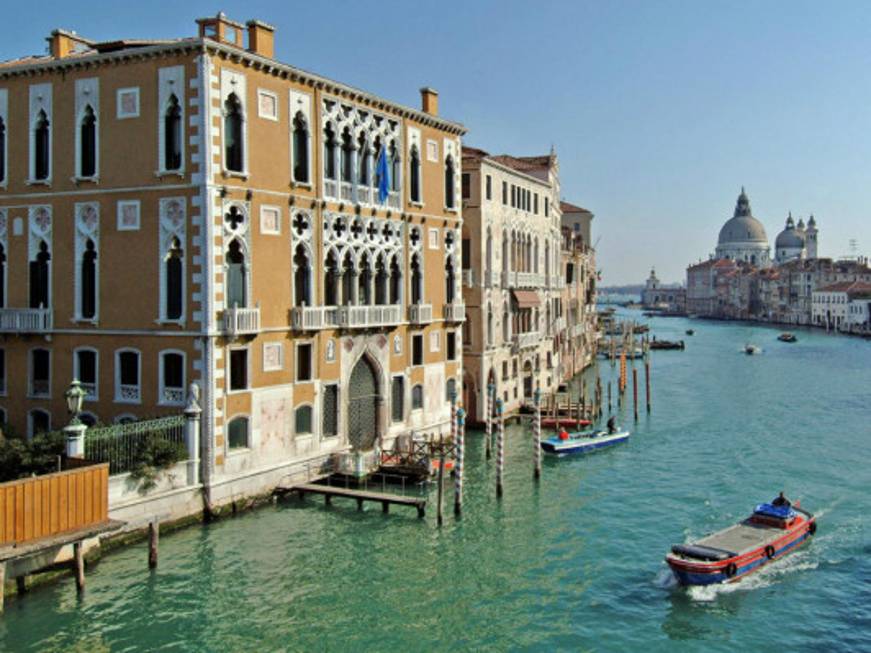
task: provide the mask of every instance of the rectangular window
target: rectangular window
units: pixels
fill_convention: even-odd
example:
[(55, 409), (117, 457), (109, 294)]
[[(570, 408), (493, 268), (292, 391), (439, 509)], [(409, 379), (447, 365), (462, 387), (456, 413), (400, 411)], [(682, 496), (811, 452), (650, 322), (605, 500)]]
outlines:
[(140, 229), (140, 202), (137, 200), (122, 200), (117, 202), (116, 208), (117, 214), (117, 231), (135, 231)]
[(117, 353), (116, 360), (116, 395), (115, 400), (124, 403), (139, 403), (140, 399), (140, 354), (136, 351), (125, 350)]
[(503, 381), (508, 379), (508, 365), (507, 361), (503, 361), (502, 366), (502, 379)]
[(423, 364), (423, 334), (416, 334), (412, 336), (412, 365), (418, 366)]
[(295, 410), (295, 433), (298, 435), (304, 435), (311, 434), (312, 430), (312, 406), (301, 406)]
[(452, 361), (456, 360), (456, 333), (452, 331), (446, 334), (446, 354), (447, 360)]
[(261, 89), (258, 89), (258, 113), (259, 117), (275, 121), (278, 121), (278, 115), (279, 111), (278, 106), (278, 99), (275, 93)]
[(75, 367), (74, 372), (75, 376), (80, 382), (82, 388), (86, 393), (86, 398), (92, 400), (96, 399), (97, 395), (97, 352), (90, 350), (78, 350), (75, 355)]
[(330, 437), (338, 435), (338, 416), (339, 404), (338, 399), (339, 387), (337, 384), (325, 385), (323, 389), (322, 408), (322, 437)]
[(262, 234), (269, 235), (281, 235), (281, 211), (280, 207), (274, 206), (262, 206), (260, 212), (260, 229)]
[(139, 87), (133, 87), (131, 88), (123, 88), (117, 90), (116, 99), (116, 113), (117, 119), (137, 118), (140, 112), (139, 105)]
[(248, 353), (247, 349), (230, 350), (230, 391), (248, 389)]
[(566, 263), (566, 283), (571, 285), (574, 281), (574, 263)]
[(462, 269), (471, 269), (471, 242), (469, 238), (464, 238), (462, 241)]
[(470, 199), (471, 195), (471, 175), (468, 173), (462, 173), (462, 199)]
[(312, 380), (312, 343), (297, 344), (296, 355), (296, 378), (297, 382), (304, 382)]
[(508, 187), (507, 182), (503, 181), (502, 184), (502, 201), (503, 205), (507, 205), (508, 203)]
[(549, 217), (549, 198), (545, 196), (544, 201), (544, 213), (545, 217)]
[(517, 202), (517, 190), (516, 186), (512, 184), (511, 187), (511, 206), (512, 208), (516, 208)]
[(539, 210), (539, 204), (538, 206), (539, 198), (538, 193), (534, 194), (533, 208), (533, 212), (537, 215)]
[(423, 385), (415, 385), (412, 389), (412, 410), (417, 410), (423, 408)]
[(50, 354), (48, 350), (40, 349), (32, 350), (31, 359), (31, 396), (47, 397), (50, 393)]
[(492, 179), (491, 175), (486, 175), (486, 199), (491, 201), (492, 197)]
[(392, 378), (391, 397), (391, 414), (393, 422), (402, 422), (404, 418), (404, 379), (400, 375)]

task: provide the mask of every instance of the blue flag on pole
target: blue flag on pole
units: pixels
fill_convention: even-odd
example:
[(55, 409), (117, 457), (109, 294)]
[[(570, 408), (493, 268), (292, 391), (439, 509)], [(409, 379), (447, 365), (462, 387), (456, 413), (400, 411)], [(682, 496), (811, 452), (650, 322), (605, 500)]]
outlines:
[(384, 204), (388, 198), (390, 185), (389, 170), (386, 153), (387, 147), (383, 145), (381, 146), (376, 166), (376, 174), (378, 178), (378, 200), (380, 204)]

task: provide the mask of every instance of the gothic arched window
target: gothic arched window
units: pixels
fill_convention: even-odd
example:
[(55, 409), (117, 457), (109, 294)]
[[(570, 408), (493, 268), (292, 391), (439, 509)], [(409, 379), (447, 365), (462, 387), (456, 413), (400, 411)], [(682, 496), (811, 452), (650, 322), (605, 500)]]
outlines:
[(2, 118), (0, 118), (0, 183), (4, 182), (6, 178), (6, 131), (5, 124)]
[(224, 130), (225, 164), (227, 170), (237, 172), (244, 172), (244, 167), (243, 118), (242, 105), (236, 93), (230, 93), (224, 104)]
[(351, 254), (347, 253), (344, 260), (342, 270), (342, 305), (352, 305), (354, 302), (355, 274), (354, 263)]
[(450, 256), (446, 258), (445, 271), (446, 275), (445, 298), (445, 303), (450, 304), (454, 303), (455, 293), (455, 274), (453, 260)]
[(422, 203), (421, 194), (421, 168), (420, 155), (416, 145), (413, 145), (411, 149), (409, 166), (410, 168), (410, 201), (418, 203)]
[(247, 307), (246, 269), (245, 260), (245, 256), (240, 243), (237, 239), (233, 239), (228, 248), (225, 257), (227, 275), (226, 284), (226, 292), (227, 306), (232, 307)]
[(294, 265), (294, 284), (295, 306), (311, 306), (311, 266), (304, 246), (301, 244), (297, 246), (293, 261)]
[(421, 267), (419, 254), (414, 254), (412, 258), (411, 267), (411, 304), (420, 304), (422, 301), (422, 281), (423, 276)]
[(341, 156), (340, 165), (341, 181), (350, 183), (353, 179), (352, 173), (353, 161), (353, 150), (354, 152), (353, 140), (350, 132), (347, 128), (342, 132), (341, 143)]
[(30, 308), (47, 308), (49, 304), (50, 270), (50, 265), (51, 255), (45, 241), (41, 241), (38, 248), (38, 252), (34, 260), (30, 262), (30, 286), (29, 290), (30, 298)]
[(93, 177), (96, 173), (96, 117), (92, 108), (87, 106), (84, 112), (80, 125), (80, 176), (85, 177)]
[(394, 256), (391, 261), (390, 266), (390, 304), (397, 305), (401, 303), (402, 293), (402, 272), (396, 256)]
[(330, 251), (327, 256), (324, 273), (324, 304), (328, 306), (334, 306), (338, 305), (338, 283), (339, 277), (338, 262), (333, 252)]
[(308, 128), (304, 116), (298, 112), (293, 122), (293, 161), (292, 161), (294, 180), (303, 183), (309, 183), (308, 145), (309, 139)]
[(383, 255), (379, 255), (376, 261), (375, 286), (375, 304), (382, 305), (387, 304), (387, 295), (388, 275)]
[(39, 180), (44, 180), (48, 178), (50, 166), (50, 144), (49, 121), (45, 112), (40, 109), (34, 128), (33, 141), (34, 153), (34, 179)]
[(453, 157), (449, 155), (445, 160), (445, 206), (450, 209), (455, 208), (455, 184), (454, 179), (455, 175), (454, 162)]
[(177, 97), (173, 94), (169, 99), (167, 108), (164, 117), (164, 170), (178, 170), (181, 168), (182, 158), (181, 150), (182, 140), (182, 128), (181, 109)]
[(324, 175), (326, 179), (333, 180), (337, 179), (336, 160), (336, 136), (330, 124), (327, 124), (324, 134)]
[(88, 319), (94, 318), (96, 314), (97, 284), (97, 253), (93, 240), (88, 239), (85, 245), (85, 251), (83, 252), (81, 264), (81, 278), (80, 299), (81, 317)]
[(183, 259), (184, 253), (178, 238), (174, 238), (165, 260), (165, 318), (172, 320), (181, 318), (183, 303)]

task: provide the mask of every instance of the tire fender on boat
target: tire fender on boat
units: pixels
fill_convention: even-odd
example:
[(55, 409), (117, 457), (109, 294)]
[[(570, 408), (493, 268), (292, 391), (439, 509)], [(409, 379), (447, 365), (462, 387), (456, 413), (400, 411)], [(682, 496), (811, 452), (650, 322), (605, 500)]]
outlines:
[(770, 559), (774, 557), (775, 555), (775, 548), (771, 545), (769, 545), (765, 547), (765, 555)]
[(734, 576), (737, 572), (737, 566), (733, 563), (729, 563), (724, 569), (725, 575), (730, 578)]
[(811, 521), (808, 526), (808, 532), (811, 536), (815, 534), (817, 529), (817, 525), (815, 521)]

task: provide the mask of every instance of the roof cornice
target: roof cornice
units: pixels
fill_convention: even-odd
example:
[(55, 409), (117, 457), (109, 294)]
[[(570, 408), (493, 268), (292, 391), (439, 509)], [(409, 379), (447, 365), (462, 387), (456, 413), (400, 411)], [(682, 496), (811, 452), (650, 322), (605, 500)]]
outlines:
[(192, 38), (170, 43), (124, 49), (109, 53), (97, 53), (0, 66), (0, 80), (23, 76), (33, 76), (39, 74), (89, 68), (109, 63), (136, 60), (142, 60), (189, 52), (200, 52), (218, 55), (230, 60), (326, 91), (341, 98), (382, 110), (388, 110), (404, 118), (411, 119), (421, 124), (438, 128), (458, 136), (464, 135), (468, 131), (461, 123), (445, 120), (419, 110), (386, 100), (375, 95), (356, 88), (250, 52), (205, 38)]

